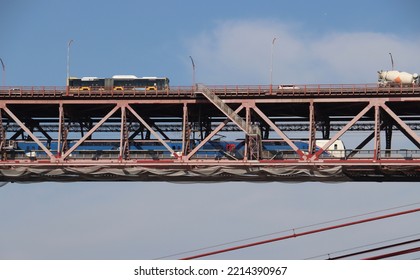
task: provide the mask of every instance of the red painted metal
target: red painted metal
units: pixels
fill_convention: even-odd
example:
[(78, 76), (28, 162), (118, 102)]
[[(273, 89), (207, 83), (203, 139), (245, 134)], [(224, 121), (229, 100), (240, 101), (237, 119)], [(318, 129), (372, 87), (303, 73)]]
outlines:
[(10, 111), (5, 105), (2, 109), (20, 126), (30, 137), (34, 140), (51, 159), (55, 157), (54, 156), (45, 146), (27, 127), (21, 122), (17, 116)]
[(354, 124), (364, 115), (366, 114), (366, 112), (370, 110), (371, 107), (372, 109), (373, 104), (371, 103), (367, 106), (357, 115), (344, 127), (333, 137), (322, 147), (315, 153), (313, 157), (316, 159), (318, 159), (321, 154), (336, 141), (340, 137)]
[(295, 145), (291, 139), (290, 139), (269, 119), (257, 106), (253, 107), (253, 108), (256, 113), (269, 124), (269, 125), (281, 138), (285, 140), (290, 147), (298, 154), (301, 160), (307, 159), (306, 158), (306, 157), (303, 151), (302, 151)]
[(331, 257), (327, 259), (329, 260), (335, 260), (342, 259), (359, 255), (364, 254), (371, 253), (373, 252), (387, 249), (401, 246), (414, 243), (420, 242), (420, 239), (413, 239), (415, 240), (411, 240), (397, 243), (389, 245), (379, 247), (371, 249), (361, 251), (353, 253), (350, 253), (345, 255), (341, 255), (336, 257)]
[[(254, 85), (210, 86), (206, 87), (226, 104), (246, 122), (240, 136), (235, 137), (245, 139), (250, 127), (256, 123), (266, 127), (267, 136), (272, 130), (275, 132), (266, 139), (281, 138), (294, 152), (282, 158), (270, 155), (261, 155), (257, 146), (252, 147), (252, 159), (247, 159), (249, 149), (245, 149), (245, 158), (235, 159), (198, 158), (197, 152), (220, 132), (226, 130), (226, 124), (234, 118), (212, 104), (198, 91), (199, 87), (172, 87), (163, 91), (151, 90), (102, 90), (93, 88), (87, 91), (75, 90), (64, 87), (0, 87), (0, 110), (3, 116), (11, 125), (3, 123), (2, 128), (9, 135), (19, 133), (37, 143), (46, 156), (34, 159), (22, 157), (12, 158), (2, 157), (0, 161), (0, 170), (8, 170), (16, 167), (41, 168), (97, 166), (107, 165), (117, 169), (129, 166), (191, 170), (198, 168), (219, 166), (253, 170), (249, 167), (282, 169), (292, 166), (300, 171), (311, 170), (319, 170), (323, 167), (343, 167), (343, 174), (349, 178), (355, 178), (359, 169), (375, 180), (408, 180), (420, 181), (420, 139), (416, 132), (408, 125), (407, 120), (420, 120), (420, 87), (379, 87), (375, 84), (357, 85), (339, 85), (302, 85), (282, 86)], [(120, 151), (117, 156), (93, 160), (89, 158), (74, 158), (70, 156), (75, 149), (94, 135), (102, 125), (119, 123), (120, 129), (118, 139)], [(375, 143), (374, 151), (362, 151), (351, 157), (323, 157), (323, 152), (344, 134), (349, 132), (351, 127), (360, 123), (364, 119), (370, 122)], [(147, 158), (123, 156), (129, 138), (121, 131), (127, 129), (129, 122), (134, 122), (150, 134), (171, 153), (172, 158)], [(404, 154), (384, 154), (384, 149), (380, 145), (380, 130), (384, 130), (382, 126), (382, 114), (419, 148)], [(341, 118), (348, 122), (341, 130), (330, 137), (328, 142), (316, 151), (313, 146), (317, 132), (315, 122), (322, 118), (324, 114)], [(300, 123), (308, 124), (309, 130), (307, 140), (311, 148), (306, 151), (297, 147), (292, 137), (279, 128), (279, 124), (288, 118), (294, 118)], [(168, 143), (176, 137), (169, 139), (156, 124), (152, 126), (150, 117), (164, 119), (182, 127), (183, 150), (181, 157)], [(92, 120), (92, 125), (80, 129), (83, 133), (71, 149), (66, 149), (67, 133), (69, 122), (78, 117), (81, 109), (90, 112), (84, 115)], [(44, 119), (53, 119), (52, 123), (58, 128), (58, 134), (51, 137), (58, 142), (58, 147), (54, 152), (41, 143), (41, 138), (48, 136), (36, 122)], [(205, 121), (213, 125), (214, 131), (208, 129), (193, 147), (186, 147), (188, 138), (195, 132), (185, 129), (200, 124), (202, 129)], [(4, 147), (9, 138), (0, 135), (0, 147)], [(19, 127), (20, 131), (7, 131), (12, 126)], [(236, 180), (246, 180), (251, 177), (239, 176)], [(344, 113), (334, 107), (346, 108)], [(225, 175), (220, 176), (220, 180), (226, 179)], [(271, 177), (267, 176), (266, 180), (275, 180)], [(277, 181), (287, 177), (279, 176)], [(364, 142), (370, 142), (369, 136)], [(258, 136), (250, 139), (257, 140)], [(250, 147), (246, 141), (245, 146)]]
[[(380, 87), (376, 84), (312, 84), (307, 85), (295, 85), (287, 87), (273, 87), (269, 85), (241, 85), (207, 86), (218, 95), (233, 96), (242, 96), (246, 97), (253, 96), (258, 96), (264, 94), (293, 97), (304, 97), (306, 96), (319, 97), (331, 95), (352, 96), (362, 96), (367, 94), (380, 96), (387, 95), (403, 95), (401, 94), (413, 95), (419, 92), (420, 87), (415, 85), (400, 87)], [(174, 97), (189, 96), (194, 95), (191, 86), (174, 86), (169, 89), (163, 90), (112, 90), (92, 89), (88, 90), (68, 89), (67, 87), (47, 86), (37, 87), (15, 86), (0, 87), (0, 98), (26, 98), (30, 97), (47, 98), (75, 97), (80, 98), (93, 98), (116, 97), (126, 98), (135, 97), (140, 97), (145, 98), (149, 97), (170, 96)]]
[(413, 253), (418, 252), (420, 251), (420, 247), (415, 247), (417, 248), (413, 248), (399, 251), (386, 254), (384, 254), (372, 257), (366, 258), (363, 260), (376, 260), (388, 258), (401, 255)]
[[(204, 139), (201, 142), (201, 143), (196, 146), (186, 157), (188, 159), (189, 159), (204, 145), (215, 135), (227, 124), (229, 120), (227, 119), (223, 122), (214, 130)], [(243, 108), (242, 104), (238, 109), (234, 111), (236, 114), (240, 112)]]
[(293, 234), (265, 240), (228, 248), (196, 255), (184, 258), (181, 260), (188, 260), (201, 258), (209, 256), (228, 252), (242, 249), (257, 246), (275, 242), (288, 239), (322, 232), (336, 229), (370, 222), (393, 217), (414, 213), (420, 211), (420, 208), (413, 209), (394, 213), (360, 220), (355, 221), (336, 225), (303, 232), (299, 233), (293, 233)]

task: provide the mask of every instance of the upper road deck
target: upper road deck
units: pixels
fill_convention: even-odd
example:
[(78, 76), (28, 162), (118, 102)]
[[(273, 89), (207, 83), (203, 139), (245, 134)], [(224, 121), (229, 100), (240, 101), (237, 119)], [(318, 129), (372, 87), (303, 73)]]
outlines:
[[(311, 84), (309, 85), (290, 85), (286, 86), (272, 85), (237, 85), (207, 86), (207, 88), (220, 97), (255, 98), (265, 97), (286, 98), (303, 98), (359, 97), (373, 96), (371, 97), (420, 96), (420, 87), (415, 85), (402, 87), (381, 87), (376, 84)], [(89, 90), (69, 89), (68, 87), (48, 86), (15, 86), (11, 87), (0, 87), (0, 99), (72, 99), (76, 98), (87, 99), (97, 99), (112, 98), (116, 99), (149, 98), (157, 99), (190, 98), (196, 98), (196, 93), (200, 91), (195, 86), (175, 86), (165, 90), (142, 90), (130, 89), (120, 90), (93, 88)]]

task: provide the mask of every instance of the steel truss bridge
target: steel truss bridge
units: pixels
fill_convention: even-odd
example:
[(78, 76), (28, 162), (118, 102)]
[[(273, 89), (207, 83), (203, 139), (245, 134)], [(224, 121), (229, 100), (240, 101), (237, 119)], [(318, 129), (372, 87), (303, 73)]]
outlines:
[[(190, 87), (173, 87), (167, 90), (113, 90), (93, 89), (85, 91), (71, 90), (65, 87), (0, 87), (0, 181), (15, 182), (58, 181), (98, 181), (111, 180), (195, 182), (221, 181), (420, 181), (420, 138), (416, 132), (420, 127), (420, 87), (380, 87), (376, 85), (303, 85), (281, 88), (270, 86), (207, 86), (198, 84)], [(288, 149), (276, 151), (264, 149), (264, 142), (284, 143)], [(346, 148), (327, 153), (339, 139), (344, 142)], [(238, 153), (230, 140), (243, 142), (243, 151)], [(202, 153), (203, 148), (211, 142), (216, 153)], [(145, 145), (156, 149), (133, 149), (137, 145)], [(297, 139), (307, 144), (307, 149), (297, 145)], [(95, 142), (96, 149), (82, 149)], [(99, 148), (114, 143), (115, 149)]]

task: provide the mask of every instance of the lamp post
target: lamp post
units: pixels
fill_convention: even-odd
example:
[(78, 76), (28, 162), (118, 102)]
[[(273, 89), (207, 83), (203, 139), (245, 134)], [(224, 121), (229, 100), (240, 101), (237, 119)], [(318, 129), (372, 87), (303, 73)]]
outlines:
[(69, 84), (67, 83), (69, 82), (70, 72), (70, 47), (73, 42), (72, 38), (71, 40), (68, 41), (67, 52), (67, 82), (66, 82), (68, 87)]
[(270, 76), (270, 93), (272, 89), (273, 80), (272, 82), (273, 65), (273, 51), (275, 42), (277, 38), (275, 36), (272, 41), (271, 52), (271, 59)]
[(192, 71), (193, 69), (192, 74), (192, 81), (193, 89), (194, 91), (195, 85), (195, 64), (193, 59), (192, 56), (189, 56), (190, 59), (192, 64)]
[(272, 42), (271, 40), (271, 59), (270, 76), (270, 95), (273, 90), (273, 59), (274, 47), (274, 43), (275, 43), (277, 38), (275, 37), (274, 37)]
[(390, 70), (394, 70), (394, 62), (393, 57), (391, 51), (389, 54), (390, 56), (392, 69)]
[(3, 88), (5, 86), (5, 82), (6, 70), (5, 65), (2, 59), (0, 57), (0, 62), (2, 66), (2, 84)]

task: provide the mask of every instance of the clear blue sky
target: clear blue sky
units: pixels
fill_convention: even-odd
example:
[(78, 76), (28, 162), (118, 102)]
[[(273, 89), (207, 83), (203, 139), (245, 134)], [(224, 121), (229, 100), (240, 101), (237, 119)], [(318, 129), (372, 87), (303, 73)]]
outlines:
[[(138, 76), (168, 76), (173, 85), (191, 85), (191, 64), (188, 56), (193, 57), (197, 66), (197, 81), (209, 84), (269, 84), (271, 42), (274, 37), (278, 38), (274, 47), (274, 81), (300, 83), (376, 83), (376, 70), (390, 68), (388, 52), (393, 53), (397, 69), (420, 73), (420, 2), (415, 0), (349, 1), (129, 1), (45, 1), (0, 1), (0, 56), (6, 64), (6, 85), (65, 85), (67, 44), (72, 38), (70, 71), (72, 76), (92, 76), (107, 77), (117, 74), (134, 74)], [(420, 201), (420, 189), (416, 183), (350, 183), (332, 184), (310, 183), (289, 184), (279, 183), (255, 184), (250, 183), (180, 184), (138, 182), (134, 183), (68, 183), (8, 184), (0, 189), (1, 228), (0, 233), (0, 259), (150, 259), (208, 246), (372, 211)], [(304, 258), (420, 232), (418, 216), (398, 219), (314, 237), (309, 237), (224, 255), (218, 258), (287, 258)]]

